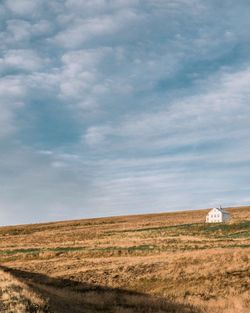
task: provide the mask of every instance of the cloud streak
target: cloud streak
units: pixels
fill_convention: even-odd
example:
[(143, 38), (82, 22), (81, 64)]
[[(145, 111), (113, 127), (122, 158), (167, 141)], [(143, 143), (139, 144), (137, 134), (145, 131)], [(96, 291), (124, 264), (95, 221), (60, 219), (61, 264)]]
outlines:
[(115, 1), (97, 0), (89, 1), (83, 0), (21, 1), (5, 0), (0, 5), (0, 150), (0, 173), (1, 191), (0, 212), (1, 224), (82, 217), (172, 210), (205, 207), (221, 203), (226, 205), (245, 204), (249, 198), (249, 133), (250, 129), (249, 92), (250, 67), (249, 50), (250, 46), (249, 27), (249, 3), (242, 1), (230, 5), (227, 1), (179, 0), (163, 1), (119, 0)]

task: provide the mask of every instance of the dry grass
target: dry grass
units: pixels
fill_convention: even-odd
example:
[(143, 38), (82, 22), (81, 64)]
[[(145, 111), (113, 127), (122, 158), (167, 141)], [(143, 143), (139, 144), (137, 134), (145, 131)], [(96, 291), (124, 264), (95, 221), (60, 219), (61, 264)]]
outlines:
[(0, 270), (0, 312), (5, 313), (25, 313), (29, 312), (36, 313), (49, 313), (48, 305), (46, 301), (33, 291), (30, 290), (27, 286), (16, 279), (10, 274)]
[(203, 223), (207, 210), (147, 215), (95, 219), (0, 228), (0, 260), (3, 265), (14, 270), (12, 274), (24, 280), (35, 290), (50, 298), (50, 303), (54, 313), (91, 312), (113, 312), (117, 313), (146, 312), (181, 312), (232, 313), (249, 313), (249, 295), (250, 207), (230, 208), (233, 218), (229, 224), (215, 224), (207, 225)]

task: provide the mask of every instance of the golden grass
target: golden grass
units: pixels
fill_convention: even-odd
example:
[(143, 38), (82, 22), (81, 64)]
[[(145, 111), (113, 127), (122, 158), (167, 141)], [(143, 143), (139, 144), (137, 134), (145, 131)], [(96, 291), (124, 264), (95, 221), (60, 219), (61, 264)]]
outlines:
[(249, 299), (249, 263), (250, 207), (230, 208), (233, 219), (227, 224), (217, 224), (207, 225), (203, 223), (207, 210), (145, 215), (115, 217), (31, 225), (4, 227), (0, 228), (0, 262), (11, 270), (12, 274), (29, 283), (30, 287), (40, 292), (46, 297), (50, 297), (50, 303), (54, 313), (91, 312), (117, 312), (121, 313), (144, 312), (181, 312), (232, 313), (248, 313), (250, 304)]
[(23, 283), (22, 283), (16, 279), (10, 274), (0, 270), (0, 312), (5, 313), (25, 313), (29, 312), (38, 313), (49, 313), (48, 305), (47, 302)]

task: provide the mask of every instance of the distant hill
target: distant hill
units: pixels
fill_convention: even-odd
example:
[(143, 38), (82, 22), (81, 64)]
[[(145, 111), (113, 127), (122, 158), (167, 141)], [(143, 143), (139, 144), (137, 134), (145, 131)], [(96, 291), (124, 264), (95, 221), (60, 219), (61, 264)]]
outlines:
[(28, 225), (0, 227), (0, 261), (3, 269), (41, 295), (42, 299), (47, 299), (52, 312), (58, 313), (91, 312), (137, 313), (146, 312), (170, 312), (181, 313), (185, 312), (208, 313), (247, 313), (249, 304), (248, 291), (249, 284), (250, 226), (250, 207), (226, 208), (232, 215), (231, 222), (224, 224), (204, 224), (205, 217), (209, 209), (169, 213), (137, 215), (78, 220)]

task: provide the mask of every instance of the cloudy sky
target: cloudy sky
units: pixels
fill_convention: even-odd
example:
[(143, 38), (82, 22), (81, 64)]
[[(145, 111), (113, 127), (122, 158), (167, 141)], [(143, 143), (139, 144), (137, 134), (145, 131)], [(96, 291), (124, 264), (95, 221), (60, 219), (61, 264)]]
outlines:
[(246, 0), (88, 0), (2, 0), (0, 4), (0, 225), (8, 224), (149, 212), (170, 211), (201, 208), (217, 205), (242, 205), (250, 203), (250, 2)]

